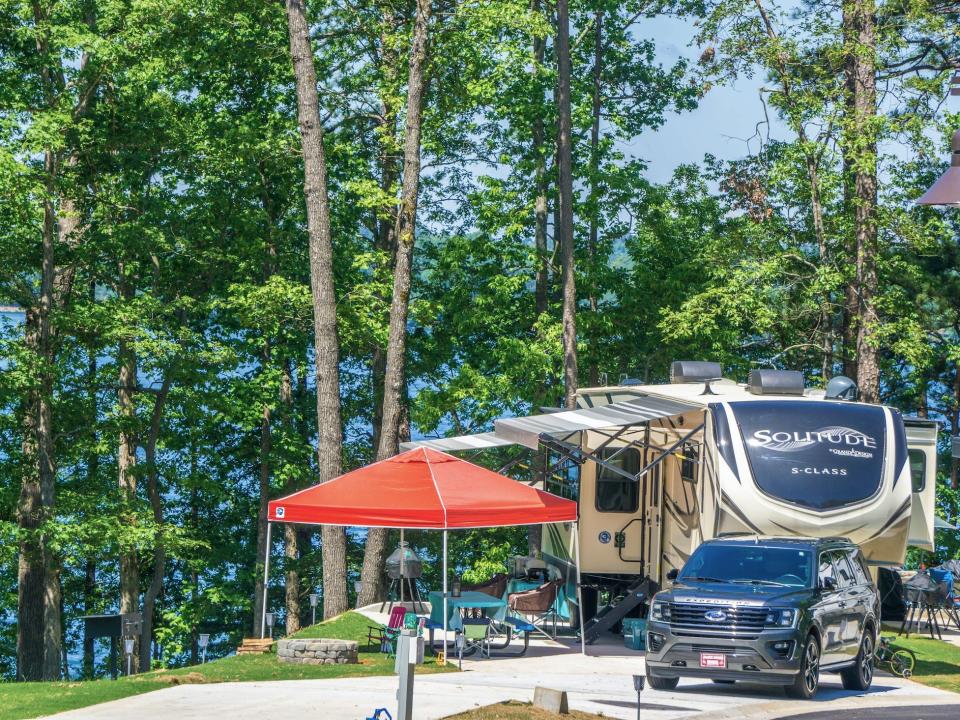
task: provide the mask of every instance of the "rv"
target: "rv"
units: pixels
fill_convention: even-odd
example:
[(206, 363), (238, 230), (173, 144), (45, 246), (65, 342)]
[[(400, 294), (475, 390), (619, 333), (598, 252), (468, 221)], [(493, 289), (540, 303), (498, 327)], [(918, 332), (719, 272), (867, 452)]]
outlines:
[(937, 426), (933, 421), (902, 417), (896, 409), (849, 400), (857, 388), (844, 378), (834, 379), (825, 391), (805, 388), (801, 372), (754, 369), (745, 385), (723, 378), (718, 363), (674, 362), (669, 384), (587, 388), (578, 392), (576, 409), (498, 420), (493, 433), (423, 443), (449, 451), (514, 444), (540, 451), (537, 480), (550, 491), (579, 501), (579, 525), (543, 527), (543, 558), (562, 571), (572, 566), (573, 532), (578, 532), (585, 618), (597, 616), (601, 630), (614, 624), (667, 579), (704, 540), (734, 534), (846, 537), (859, 545), (872, 566), (902, 564), (908, 545), (932, 549), (933, 535)]

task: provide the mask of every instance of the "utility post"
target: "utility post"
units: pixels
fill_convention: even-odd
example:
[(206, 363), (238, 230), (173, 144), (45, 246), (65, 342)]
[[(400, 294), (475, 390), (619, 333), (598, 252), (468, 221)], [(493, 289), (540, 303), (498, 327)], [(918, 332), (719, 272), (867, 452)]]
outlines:
[(415, 668), (419, 658), (422, 641), (416, 630), (403, 629), (398, 639), (395, 669), (399, 676), (399, 686), (397, 694), (398, 706), (397, 720), (414, 720), (413, 709), (414, 682)]

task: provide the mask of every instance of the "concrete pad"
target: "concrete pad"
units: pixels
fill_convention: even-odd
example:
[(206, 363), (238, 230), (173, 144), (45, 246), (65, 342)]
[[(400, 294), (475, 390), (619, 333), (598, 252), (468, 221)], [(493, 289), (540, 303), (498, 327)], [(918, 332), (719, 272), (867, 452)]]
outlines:
[[(415, 717), (419, 720), (436, 720), (478, 707), (512, 699), (531, 702), (536, 685), (567, 691), (571, 709), (603, 714), (607, 718), (636, 719), (637, 697), (631, 675), (644, 673), (642, 654), (624, 649), (621, 639), (612, 636), (588, 648), (585, 657), (573, 641), (532, 640), (526, 657), (495, 656), (491, 659), (464, 659), (464, 672), (415, 677)], [(356, 720), (368, 717), (376, 707), (387, 707), (395, 716), (397, 677), (384, 677), (179, 686), (54, 716), (62, 720), (170, 720), (197, 720), (216, 716), (236, 720), (288, 720), (292, 717), (315, 717), (327, 720)], [(879, 673), (869, 693), (843, 691), (837, 675), (823, 675), (817, 700), (810, 702), (787, 700), (781, 688), (743, 683), (729, 686), (684, 679), (675, 691), (644, 690), (641, 698), (643, 717), (652, 720), (680, 718), (720, 720), (765, 720), (818, 710), (956, 703), (959, 696)]]

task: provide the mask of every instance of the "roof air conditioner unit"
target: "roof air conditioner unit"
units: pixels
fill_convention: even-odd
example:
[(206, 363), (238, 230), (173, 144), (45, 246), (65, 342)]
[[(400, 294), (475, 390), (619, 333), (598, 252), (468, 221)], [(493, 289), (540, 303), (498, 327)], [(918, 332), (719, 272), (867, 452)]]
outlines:
[(804, 391), (804, 378), (802, 372), (789, 370), (778, 370), (756, 369), (750, 371), (747, 386), (749, 393), (760, 395), (789, 395), (802, 396)]
[(720, 363), (704, 361), (672, 361), (670, 369), (670, 381), (675, 384), (704, 382), (718, 379), (722, 377), (722, 368)]

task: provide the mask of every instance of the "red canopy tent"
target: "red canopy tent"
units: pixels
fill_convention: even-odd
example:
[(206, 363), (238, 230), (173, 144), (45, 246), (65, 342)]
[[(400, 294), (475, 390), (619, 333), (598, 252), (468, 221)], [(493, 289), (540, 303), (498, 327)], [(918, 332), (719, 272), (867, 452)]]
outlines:
[(265, 626), (267, 575), (269, 568), (270, 529), (273, 522), (409, 529), (443, 529), (443, 591), (445, 604), (447, 595), (447, 530), (498, 527), (551, 523), (577, 523), (577, 503), (529, 486), (446, 453), (426, 448), (416, 448), (388, 459), (355, 470), (328, 481), (269, 503), (262, 632)]

